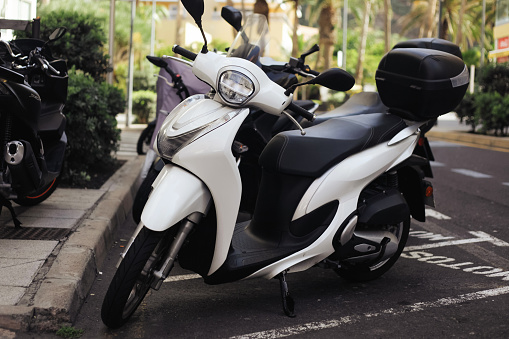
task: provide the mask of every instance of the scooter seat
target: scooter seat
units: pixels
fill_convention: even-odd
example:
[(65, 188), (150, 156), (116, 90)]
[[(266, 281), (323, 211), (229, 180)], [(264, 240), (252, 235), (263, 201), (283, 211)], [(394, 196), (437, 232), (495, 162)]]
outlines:
[(386, 112), (388, 108), (383, 104), (378, 93), (376, 92), (361, 92), (352, 96), (342, 105), (332, 110), (322, 114), (318, 114), (313, 122), (305, 120), (301, 122), (302, 127), (306, 128), (320, 124), (330, 119), (352, 115), (356, 115), (370, 113), (377, 113)]
[(387, 113), (375, 113), (331, 119), (323, 123), (306, 129), (306, 135), (301, 135), (300, 131), (286, 131), (278, 134), (270, 141), (260, 156), (260, 163), (264, 170), (279, 172), (294, 175), (313, 177), (319, 177), (330, 168), (351, 155), (378, 144), (389, 140), (407, 126), (403, 119)]

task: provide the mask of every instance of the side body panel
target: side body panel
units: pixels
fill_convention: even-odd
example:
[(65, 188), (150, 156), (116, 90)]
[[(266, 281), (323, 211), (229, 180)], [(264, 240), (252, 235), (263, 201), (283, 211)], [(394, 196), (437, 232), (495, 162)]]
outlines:
[(332, 240), (342, 223), (356, 210), (360, 193), (366, 186), (376, 178), (410, 156), (418, 139), (417, 133), (391, 146), (381, 144), (351, 156), (315, 180), (303, 197), (297, 208), (293, 218), (295, 220), (334, 200), (339, 200), (339, 208), (330, 225), (324, 233), (310, 246), (296, 253), (254, 273), (249, 278), (259, 277), (272, 278), (284, 270), (295, 272), (307, 269), (331, 255), (334, 251)]

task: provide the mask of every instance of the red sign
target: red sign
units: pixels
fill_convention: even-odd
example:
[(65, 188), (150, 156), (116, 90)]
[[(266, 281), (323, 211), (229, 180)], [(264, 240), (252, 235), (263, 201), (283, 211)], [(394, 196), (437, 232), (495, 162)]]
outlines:
[(505, 63), (509, 62), (509, 56), (505, 56), (503, 57), (497, 58), (497, 63)]
[(504, 49), (509, 48), (509, 36), (507, 37), (499, 38), (498, 41), (498, 49)]

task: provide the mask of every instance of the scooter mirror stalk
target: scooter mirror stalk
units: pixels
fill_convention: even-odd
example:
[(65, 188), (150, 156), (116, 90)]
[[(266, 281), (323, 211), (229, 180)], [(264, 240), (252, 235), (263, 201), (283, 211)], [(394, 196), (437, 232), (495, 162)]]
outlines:
[(181, 2), (189, 14), (192, 16), (200, 30), (204, 41), (204, 45), (201, 52), (206, 53), (208, 52), (207, 45), (207, 40), (205, 34), (203, 30), (201, 21), (204, 11), (204, 0), (181, 0)]

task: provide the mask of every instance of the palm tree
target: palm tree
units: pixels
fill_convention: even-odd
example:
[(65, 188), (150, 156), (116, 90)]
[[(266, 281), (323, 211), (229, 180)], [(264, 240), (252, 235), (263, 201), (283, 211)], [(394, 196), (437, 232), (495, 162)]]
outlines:
[(361, 36), (357, 63), (355, 75), (356, 83), (361, 85), (363, 78), (363, 65), (365, 54), (368, 30), (369, 30), (369, 22), (373, 0), (364, 0), (364, 9), (362, 21), (361, 32)]
[(392, 9), (390, 0), (384, 0), (384, 23), (385, 45), (385, 50), (386, 54), (391, 48), (391, 33), (392, 29), (391, 27), (392, 13)]
[[(320, 53), (322, 57), (323, 61), (323, 69), (330, 69), (333, 48), (335, 41), (335, 27), (334, 23), (336, 18), (337, 18), (334, 4), (332, 0), (326, 0), (323, 4), (321, 8), (318, 20), (319, 30), (319, 37)], [(320, 57), (318, 58), (317, 63), (318, 65)]]
[(297, 57), (299, 52), (298, 35), (299, 18), (298, 17), (299, 4), (299, 0), (293, 0), (294, 12), (293, 30), (292, 35), (292, 54), (290, 54), (294, 57)]

